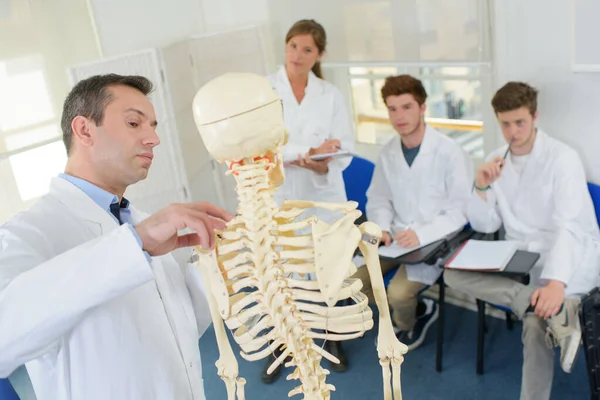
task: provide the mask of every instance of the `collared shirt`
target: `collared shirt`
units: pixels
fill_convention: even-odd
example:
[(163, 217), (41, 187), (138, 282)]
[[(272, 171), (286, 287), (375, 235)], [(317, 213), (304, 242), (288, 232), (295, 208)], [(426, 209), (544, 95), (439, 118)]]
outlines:
[[(118, 223), (120, 222), (117, 219), (110, 211), (110, 205), (114, 203), (119, 203), (119, 197), (83, 179), (75, 177), (68, 174), (62, 173), (58, 176), (72, 183), (86, 194), (99, 206), (104, 210)], [(133, 227), (129, 206), (129, 202), (127, 199), (123, 198), (120, 203), (120, 213), (122, 222), (128, 225), (138, 242), (141, 248), (143, 248), (142, 242), (137, 232)], [(150, 255), (146, 252), (144, 252), (148, 260), (150, 261)]]

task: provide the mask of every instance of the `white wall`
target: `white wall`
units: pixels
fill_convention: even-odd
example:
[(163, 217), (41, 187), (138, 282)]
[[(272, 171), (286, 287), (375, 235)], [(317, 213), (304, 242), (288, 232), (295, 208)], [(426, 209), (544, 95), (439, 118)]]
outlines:
[(95, 22), (99, 45), (103, 56), (108, 57), (152, 47), (161, 47), (186, 38), (192, 34), (205, 32), (200, 0), (89, 0)]
[(576, 149), (583, 159), (590, 181), (600, 184), (600, 134), (600, 73), (571, 73), (572, 29), (571, 14), (572, 0), (503, 0), (494, 2), (495, 10), (495, 41), (496, 89), (509, 80), (523, 80), (539, 88), (539, 126), (552, 136), (562, 140)]

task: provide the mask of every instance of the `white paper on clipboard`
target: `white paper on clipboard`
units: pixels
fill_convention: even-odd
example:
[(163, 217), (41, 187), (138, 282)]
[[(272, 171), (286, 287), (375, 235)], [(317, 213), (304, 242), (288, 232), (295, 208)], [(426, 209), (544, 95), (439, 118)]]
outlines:
[(345, 151), (340, 151), (332, 153), (328, 153), (318, 154), (310, 156), (310, 159), (313, 160), (317, 161), (325, 159), (329, 157), (336, 158), (347, 157), (351, 157), (355, 156), (352, 152), (343, 150)]

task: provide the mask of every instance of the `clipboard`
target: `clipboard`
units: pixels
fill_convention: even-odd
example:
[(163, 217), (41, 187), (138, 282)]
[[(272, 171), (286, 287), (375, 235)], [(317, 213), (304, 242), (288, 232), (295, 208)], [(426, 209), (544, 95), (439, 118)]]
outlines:
[(330, 153), (326, 153), (313, 155), (309, 157), (311, 160), (318, 161), (331, 157), (335, 159), (337, 158), (350, 157), (354, 157), (355, 155), (351, 152), (343, 150), (341, 151)]

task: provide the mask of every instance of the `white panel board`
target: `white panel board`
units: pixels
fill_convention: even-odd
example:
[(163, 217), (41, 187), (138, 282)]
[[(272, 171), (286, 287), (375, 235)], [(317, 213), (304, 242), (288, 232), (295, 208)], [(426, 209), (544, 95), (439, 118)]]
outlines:
[(261, 30), (258, 26), (250, 26), (234, 30), (203, 35), (194, 36), (190, 37), (190, 49), (193, 60), (197, 89), (210, 80), (226, 72), (250, 72), (264, 75), (268, 74), (266, 52)]
[(161, 69), (157, 51), (153, 49), (149, 49), (131, 54), (73, 66), (68, 69), (69, 76), (72, 84), (96, 74), (116, 73), (126, 75), (142, 75), (151, 80), (155, 86), (155, 90), (149, 97), (154, 106), (159, 124), (157, 130), (162, 143), (154, 149), (155, 158), (147, 179), (129, 187), (125, 195), (138, 209), (148, 212), (154, 212), (172, 202), (180, 202), (186, 200), (187, 189), (182, 178), (183, 172), (180, 166), (181, 158), (176, 129), (172, 114), (167, 106), (167, 97), (169, 97), (161, 76)]
[[(248, 26), (233, 30), (195, 36), (190, 38), (190, 53), (192, 57), (195, 87), (198, 89), (210, 80), (227, 72), (247, 72), (265, 75), (269, 74), (265, 44), (260, 26)], [(235, 182), (233, 178), (225, 175), (226, 167), (222, 164), (217, 164), (213, 159), (214, 175), (221, 206), (232, 212), (237, 205), (237, 198), (235, 190)], [(190, 185), (195, 185), (191, 182), (200, 182), (196, 176), (206, 176), (204, 171), (200, 171), (194, 178), (190, 177)]]
[(573, 56), (572, 65), (573, 71), (578, 72), (600, 72), (600, 49), (598, 46), (597, 41), (600, 36), (600, 25), (597, 20), (600, 15), (600, 2), (597, 0), (572, 0), (572, 22), (573, 35), (572, 52)]
[(212, 172), (211, 158), (203, 143), (193, 118), (192, 105), (197, 89), (194, 83), (189, 41), (185, 41), (171, 45), (159, 50), (160, 58), (162, 62), (165, 79), (165, 84), (172, 101), (167, 104), (172, 107), (173, 120), (178, 134), (179, 146), (189, 190), (189, 197), (191, 201), (207, 201), (225, 207), (217, 191), (217, 187)]

